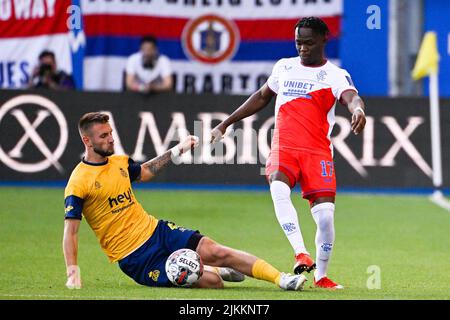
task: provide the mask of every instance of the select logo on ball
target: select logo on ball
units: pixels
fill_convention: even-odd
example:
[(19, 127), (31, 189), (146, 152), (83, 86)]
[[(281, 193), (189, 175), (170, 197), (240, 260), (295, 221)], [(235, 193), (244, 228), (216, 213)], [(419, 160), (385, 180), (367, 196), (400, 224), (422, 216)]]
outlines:
[(165, 265), (166, 273), (168, 278), (170, 282), (176, 286), (186, 287), (190, 287), (199, 281), (203, 273), (203, 264), (200, 255), (196, 252), (187, 248), (183, 248), (176, 251), (171, 254), (168, 258)]
[(232, 21), (217, 15), (209, 14), (193, 19), (187, 23), (183, 31), (182, 38), (183, 48), (185, 52), (190, 58), (204, 63), (215, 64), (232, 58), (239, 44), (239, 32), (237, 26)]

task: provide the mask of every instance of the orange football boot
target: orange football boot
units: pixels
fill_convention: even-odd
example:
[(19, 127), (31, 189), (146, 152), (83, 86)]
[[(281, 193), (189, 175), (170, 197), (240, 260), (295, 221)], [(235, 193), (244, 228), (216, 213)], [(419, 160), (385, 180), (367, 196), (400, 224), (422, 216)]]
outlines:
[(344, 287), (334, 282), (327, 277), (323, 277), (318, 281), (315, 280), (315, 276), (314, 279), (314, 283), (315, 287), (321, 288), (332, 289), (343, 289)]
[(314, 261), (308, 254), (304, 253), (299, 253), (301, 254), (296, 255), (295, 260), (296, 258), (296, 262), (293, 268), (293, 272), (296, 274), (300, 274), (304, 272), (304, 271), (311, 272), (314, 268), (315, 270), (316, 265)]

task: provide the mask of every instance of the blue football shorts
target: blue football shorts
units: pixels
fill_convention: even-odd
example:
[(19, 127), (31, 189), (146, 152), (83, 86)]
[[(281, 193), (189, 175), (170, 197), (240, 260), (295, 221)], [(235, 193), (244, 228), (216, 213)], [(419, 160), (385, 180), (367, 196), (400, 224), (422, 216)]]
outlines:
[(140, 284), (153, 287), (169, 287), (174, 285), (168, 279), (165, 270), (165, 263), (170, 254), (175, 251), (182, 248), (187, 248), (195, 251), (200, 240), (203, 236), (197, 231), (190, 230), (176, 225), (174, 223), (162, 220), (159, 220), (156, 229), (150, 238), (140, 247), (129, 255), (119, 261), (119, 267), (123, 272)]

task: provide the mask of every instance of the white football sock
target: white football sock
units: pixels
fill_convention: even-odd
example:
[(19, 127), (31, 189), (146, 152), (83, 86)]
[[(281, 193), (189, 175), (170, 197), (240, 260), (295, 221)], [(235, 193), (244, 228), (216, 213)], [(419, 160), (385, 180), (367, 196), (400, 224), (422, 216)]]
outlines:
[(290, 187), (285, 183), (280, 181), (273, 181), (270, 186), (270, 190), (274, 206), (277, 219), (292, 247), (296, 255), (300, 253), (308, 253), (305, 247), (298, 220), (298, 216), (295, 208), (292, 203), (290, 195), (291, 191)]
[(335, 238), (334, 219), (334, 215), (335, 205), (330, 202), (326, 202), (314, 206), (311, 210), (314, 221), (316, 222), (317, 228), (315, 240), (316, 248), (316, 265), (315, 278), (317, 282), (328, 273), (327, 272), (329, 261), (332, 251)]

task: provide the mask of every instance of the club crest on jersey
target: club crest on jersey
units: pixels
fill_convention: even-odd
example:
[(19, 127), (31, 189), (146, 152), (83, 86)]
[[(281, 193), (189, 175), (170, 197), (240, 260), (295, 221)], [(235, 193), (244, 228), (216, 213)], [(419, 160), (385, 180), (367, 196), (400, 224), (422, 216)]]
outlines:
[(231, 59), (239, 45), (239, 31), (234, 22), (218, 15), (208, 14), (194, 19), (188, 22), (185, 27), (182, 34), (182, 40), (183, 48), (187, 56), (198, 61), (209, 64), (215, 64), (226, 60)]
[(316, 76), (317, 76), (317, 80), (320, 81), (325, 81), (326, 75), (327, 77), (327, 72), (325, 70), (321, 70)]
[(100, 182), (96, 181), (95, 180), (95, 184), (94, 184), (96, 189), (100, 189), (101, 187), (101, 186)]
[(128, 178), (128, 175), (126, 171), (122, 168), (120, 168), (120, 172), (123, 177)]

